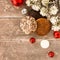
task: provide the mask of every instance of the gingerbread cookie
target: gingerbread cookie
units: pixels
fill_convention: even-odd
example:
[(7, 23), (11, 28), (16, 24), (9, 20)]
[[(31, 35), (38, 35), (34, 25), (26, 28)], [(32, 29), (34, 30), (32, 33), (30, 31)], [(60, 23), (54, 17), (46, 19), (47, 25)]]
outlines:
[(28, 16), (24, 17), (20, 22), (20, 27), (22, 31), (26, 34), (29, 34), (36, 31), (37, 27), (37, 21), (36, 23), (35, 18)]
[(48, 34), (51, 28), (51, 24), (50, 21), (44, 18), (40, 18), (36, 20), (37, 24), (37, 28), (36, 33), (41, 36), (43, 36), (47, 34), (47, 32)]

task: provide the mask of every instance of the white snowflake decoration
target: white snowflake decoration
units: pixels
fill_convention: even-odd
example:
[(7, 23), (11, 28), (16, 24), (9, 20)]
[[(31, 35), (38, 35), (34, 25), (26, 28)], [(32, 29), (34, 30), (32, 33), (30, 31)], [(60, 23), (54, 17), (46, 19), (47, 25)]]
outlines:
[(40, 11), (40, 14), (43, 16), (47, 16), (48, 14), (48, 9), (44, 7), (42, 7)]
[(47, 7), (49, 3), (49, 0), (42, 0), (42, 5), (46, 6)]
[(56, 15), (58, 11), (58, 8), (54, 5), (55, 6), (51, 6), (49, 10), (50, 15)]
[(52, 16), (50, 19), (50, 20), (53, 25), (57, 24), (58, 20), (58, 17)]
[(21, 11), (22, 14), (27, 14), (27, 9), (25, 8), (24, 7)]

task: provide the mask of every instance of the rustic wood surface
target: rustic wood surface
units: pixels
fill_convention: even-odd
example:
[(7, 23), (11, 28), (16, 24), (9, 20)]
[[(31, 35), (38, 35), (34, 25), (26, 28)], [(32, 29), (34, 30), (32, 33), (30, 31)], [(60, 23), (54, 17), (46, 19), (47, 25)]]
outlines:
[[(42, 37), (40, 36), (35, 35), (37, 34), (26, 35), (23, 33), (22, 32), (19, 26), (20, 21), (22, 16), (20, 10), (23, 8), (21, 7), (22, 8), (17, 8), (13, 6), (12, 5), (10, 1), (11, 0), (0, 0), (0, 60), (59, 60), (60, 58), (60, 39), (55, 39), (53, 36), (53, 32), (52, 31), (47, 35)], [(45, 49), (41, 48), (40, 43), (41, 39), (42, 40), (45, 39), (49, 40), (50, 44), (49, 48), (47, 49)], [(32, 44), (29, 42), (29, 38), (31, 37), (35, 37), (36, 39), (36, 43)], [(49, 57), (48, 54), (49, 51), (54, 51), (55, 52), (55, 56), (52, 58)]]

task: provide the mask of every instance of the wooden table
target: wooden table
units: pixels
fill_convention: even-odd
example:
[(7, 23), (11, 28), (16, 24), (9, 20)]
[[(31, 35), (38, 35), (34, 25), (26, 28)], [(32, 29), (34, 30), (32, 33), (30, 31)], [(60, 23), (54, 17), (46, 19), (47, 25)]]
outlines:
[[(53, 32), (51, 31), (48, 35), (41, 37), (42, 36), (38, 36), (35, 34), (29, 35), (25, 35), (20, 29), (20, 28), (19, 24), (21, 19), (23, 16), (21, 13), (21, 11), (20, 10), (24, 7), (17, 8), (13, 6), (12, 5), (10, 1), (11, 0), (0, 0), (0, 60), (59, 60), (60, 58), (60, 39), (55, 39), (53, 36)], [(40, 44), (41, 40), (42, 40), (45, 39), (49, 40), (50, 44), (50, 47), (47, 49), (45, 49), (41, 48)], [(54, 51), (55, 53), (55, 54), (54, 58), (50, 58), (48, 55), (49, 50), (50, 51)], [(30, 37), (35, 37), (36, 39), (36, 43), (32, 44), (29, 42)]]

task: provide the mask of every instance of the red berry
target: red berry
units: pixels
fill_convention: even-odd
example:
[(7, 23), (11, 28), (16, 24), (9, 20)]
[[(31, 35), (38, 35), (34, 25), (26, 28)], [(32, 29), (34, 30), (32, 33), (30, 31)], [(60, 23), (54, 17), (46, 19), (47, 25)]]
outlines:
[(55, 53), (51, 51), (48, 53), (49, 58), (50, 57), (54, 57)]
[(55, 39), (56, 38), (60, 38), (60, 32), (59, 31), (55, 31), (54, 34)]
[(22, 5), (24, 1), (22, 0), (11, 0), (13, 5), (18, 6)]
[(36, 41), (36, 39), (32, 37), (31, 39), (30, 37), (30, 42), (33, 43), (37, 42)]

